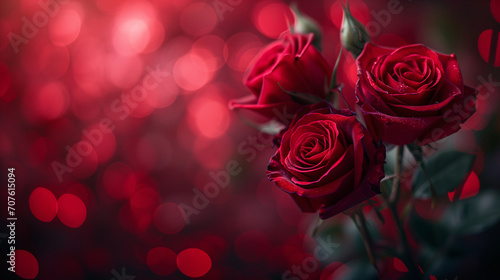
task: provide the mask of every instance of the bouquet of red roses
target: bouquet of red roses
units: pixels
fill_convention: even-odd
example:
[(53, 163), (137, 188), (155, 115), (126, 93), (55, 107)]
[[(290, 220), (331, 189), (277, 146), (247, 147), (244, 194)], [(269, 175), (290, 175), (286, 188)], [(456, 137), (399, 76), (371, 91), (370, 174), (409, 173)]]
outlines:
[[(414, 216), (414, 205), (420, 199), (427, 199), (429, 210), (435, 209), (448, 194), (452, 200), (460, 197), (464, 183), (471, 171), (476, 155), (447, 150), (441, 153), (438, 141), (457, 132), (475, 111), (476, 90), (464, 84), (456, 56), (443, 54), (419, 43), (393, 48), (373, 44), (364, 26), (352, 16), (347, 2), (344, 12), (340, 35), (342, 46), (336, 64), (332, 68), (321, 54), (321, 32), (312, 19), (302, 15), (296, 10), (296, 24), (279, 39), (268, 45), (255, 59), (244, 78), (244, 83), (253, 92), (250, 96), (231, 102), (230, 106), (252, 126), (274, 136), (277, 150), (270, 160), (267, 171), (268, 178), (278, 187), (289, 194), (303, 212), (319, 212), (320, 222), (341, 213), (349, 215), (361, 234), (366, 250), (366, 255), (380, 278), (395, 278), (404, 277), (415, 279), (434, 277), (436, 255), (444, 254), (451, 245), (436, 232), (431, 233), (430, 239), (441, 243), (428, 253), (424, 247), (410, 245), (407, 221), (416, 233), (415, 240), (427, 242), (429, 233), (417, 232), (447, 229), (451, 239), (482, 229), (499, 219), (498, 213), (482, 212), (477, 215), (489, 215), (490, 220), (477, 222), (462, 208), (494, 203), (497, 193), (452, 203), (440, 216), (441, 220), (432, 222)], [(338, 81), (337, 73), (339, 62), (346, 54), (355, 57), (358, 77), (354, 92), (344, 90), (342, 81)], [(384, 237), (377, 238), (369, 228), (365, 214), (375, 213), (382, 228), (391, 227), (390, 232), (398, 232), (395, 246), (384, 244)], [(403, 159), (414, 163), (413, 180), (408, 182)], [(389, 258), (401, 268), (398, 275), (391, 274), (387, 264)], [(467, 219), (471, 224), (459, 223)], [(454, 214), (459, 220), (451, 219)], [(489, 200), (483, 197), (495, 197)]]

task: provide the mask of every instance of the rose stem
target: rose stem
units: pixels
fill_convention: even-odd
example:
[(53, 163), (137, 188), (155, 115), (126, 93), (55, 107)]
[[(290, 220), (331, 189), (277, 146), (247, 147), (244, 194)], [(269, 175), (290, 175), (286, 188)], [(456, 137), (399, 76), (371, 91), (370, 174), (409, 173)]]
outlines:
[(324, 221), (320, 218), (318, 218), (318, 220), (312, 231), (312, 237), (314, 238), (316, 235), (319, 229), (322, 225)]
[(397, 227), (400, 235), (401, 243), (402, 243), (407, 266), (410, 272), (414, 275), (418, 275), (417, 279), (421, 279), (421, 274), (419, 268), (415, 264), (412, 255), (407, 237), (403, 226), (397, 212), (397, 202), (399, 197), (401, 184), (401, 180), (403, 165), (402, 167), (404, 152), (404, 146), (397, 146), (396, 156), (395, 175), (393, 182), (393, 186), (389, 200), (388, 204), (395, 221)]
[(395, 169), (394, 173), (393, 187), (390, 195), (389, 202), (391, 204), (396, 204), (399, 197), (401, 182), (402, 165), (404, 153), (404, 146), (397, 146), (396, 157)]
[(364, 214), (362, 210), (362, 206), (354, 213), (354, 216), (357, 222), (356, 223), (361, 234), (365, 248), (366, 248), (367, 254), (372, 265), (377, 272), (378, 275), (379, 271), (373, 252), (373, 244), (371, 236), (368, 231), (366, 224), (366, 220), (364, 216)]

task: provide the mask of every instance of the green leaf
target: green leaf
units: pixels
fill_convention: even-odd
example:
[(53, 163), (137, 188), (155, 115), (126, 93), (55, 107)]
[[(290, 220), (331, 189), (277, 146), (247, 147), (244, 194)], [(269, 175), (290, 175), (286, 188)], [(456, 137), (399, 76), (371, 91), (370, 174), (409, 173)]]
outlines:
[(325, 220), (323, 220), (319, 218), (318, 219), (318, 220), (314, 228), (313, 229), (311, 236), (314, 238), (316, 235), (318, 231), (322, 225), (324, 221)]
[(339, 63), (341, 58), (342, 52), (342, 47), (341, 47), (335, 64), (330, 81), (329, 89), (330, 91), (338, 87), (337, 80), (337, 71)]
[(488, 190), (489, 191), (483, 191), (474, 197), (453, 202), (443, 215), (442, 219), (438, 222), (433, 222), (421, 217), (413, 210), (410, 216), (410, 228), (416, 239), (433, 248), (439, 248), (445, 244), (450, 238), (475, 234), (483, 231), (500, 221), (500, 192)]
[(423, 164), (424, 163), (423, 158), (424, 160), (423, 154), (422, 147), (414, 143), (411, 143), (406, 145), (409, 150), (415, 159), (419, 164)]
[(439, 221), (435, 222), (422, 218), (414, 210), (410, 216), (409, 227), (414, 237), (422, 246), (420, 257), (426, 260), (423, 268), (427, 275), (431, 274), (436, 276), (445, 274), (453, 269), (462, 256), (475, 248), (480, 243), (480, 239), (474, 239), (479, 240), (476, 245), (470, 243), (469, 235), (481, 233), (490, 227), (500, 222), (500, 192), (491, 190), (484, 190), (474, 197), (461, 200), (455, 201), (448, 207)]
[(445, 256), (438, 257), (427, 269), (424, 270), (426, 273), (423, 279), (429, 279), (430, 275), (435, 275), (436, 279), (451, 280), (461, 280), (457, 276), (453, 276), (453, 273), (456, 273), (458, 266), (463, 263), (463, 259), (455, 256)]
[(380, 185), (381, 190), (381, 194), (386, 201), (388, 200), (392, 191), (392, 186), (387, 182), (390, 180), (384, 180), (386, 181), (382, 181)]
[(396, 146), (392, 145), (393, 144), (389, 144), (387, 145), (386, 146), (386, 163), (384, 164), (384, 168), (385, 174), (390, 175), (394, 174), (395, 167), (396, 151)]
[(437, 248), (441, 246), (446, 243), (447, 238), (449, 238), (449, 229), (445, 226), (440, 223), (435, 223), (429, 220), (425, 219), (421, 217), (413, 210), (410, 215), (409, 222), (409, 226), (416, 239), (424, 244), (428, 245), (432, 248)]
[(410, 152), (417, 162), (420, 168), (427, 180), (431, 193), (432, 202), (432, 206), (433, 208), (437, 199), (437, 193), (435, 188), (431, 180), (428, 172), (425, 166), (424, 159), (423, 151), (421, 146), (420, 146), (415, 143), (411, 143), (406, 145)]
[(309, 105), (317, 103), (323, 100), (319, 97), (306, 93), (292, 92), (287, 90), (283, 88), (279, 82), (277, 82), (278, 86), (286, 93), (291, 97), (293, 101), (298, 103), (302, 105)]
[[(428, 160), (425, 164), (425, 170), (420, 167), (417, 171), (413, 179), (413, 193), (415, 198), (427, 198), (432, 197), (432, 191), (430, 187), (430, 182), (431, 182), (438, 197), (444, 196), (458, 187), (464, 182), (465, 177), (470, 171), (473, 165), (476, 156), (471, 154), (454, 151), (449, 151), (445, 152), (442, 152)], [(427, 177), (425, 171), (426, 169), (427, 173)]]
[(246, 118), (243, 115), (239, 114), (238, 115), (243, 122), (247, 125), (255, 129), (267, 134), (272, 135), (279, 135), (280, 131), (287, 127), (283, 125), (283, 124), (275, 120), (272, 120), (268, 122), (264, 123), (257, 123), (250, 120)]
[(328, 262), (336, 259), (340, 259), (344, 255), (351, 251), (348, 249), (350, 248), (349, 244), (345, 244), (348, 242), (344, 242), (343, 236), (345, 235), (345, 229), (342, 223), (338, 223), (334, 222), (333, 225), (330, 220), (329, 223), (323, 222), (323, 227), (319, 230), (317, 232), (312, 238), (315, 239), (318, 244), (320, 244), (320, 240), (322, 240), (329, 244), (328, 239), (332, 242), (340, 244), (337, 248), (332, 249), (327, 256), (327, 260), (321, 260)]
[(477, 196), (453, 202), (451, 206), (448, 208), (443, 217), (443, 224), (457, 235), (469, 235), (481, 232), (500, 221), (500, 192), (496, 191), (489, 190), (480, 192)]
[(368, 260), (367, 257), (366, 259), (354, 261), (351, 261), (346, 264), (350, 267), (350, 271), (346, 276), (341, 279), (345, 280), (369, 279), (377, 279), (377, 274), (375, 270)]

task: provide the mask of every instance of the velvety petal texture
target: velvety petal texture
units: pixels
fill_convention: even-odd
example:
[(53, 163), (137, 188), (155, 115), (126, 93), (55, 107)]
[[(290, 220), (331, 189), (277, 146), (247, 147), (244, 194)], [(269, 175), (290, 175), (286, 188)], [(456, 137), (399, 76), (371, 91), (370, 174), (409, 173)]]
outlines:
[[(277, 113), (287, 112), (287, 114), (294, 114), (303, 105), (292, 99), (287, 92), (313, 95), (321, 99), (325, 99), (327, 91), (325, 86), (331, 75), (332, 69), (318, 50), (312, 45), (313, 33), (307, 35), (286, 33), (283, 37), (269, 45), (259, 53), (251, 65), (244, 78), (244, 84), (252, 91), (252, 95), (241, 100), (234, 100), (230, 102), (230, 107), (234, 109), (243, 109), (252, 111), (268, 119), (275, 119)], [(277, 120), (288, 125), (291, 120), (286, 121), (279, 117)]]
[(368, 43), (363, 51), (357, 59), (358, 74), (359, 78), (356, 88), (357, 104), (360, 108), (368, 128), (375, 138), (391, 144), (403, 145), (415, 142), (421, 146), (441, 139), (454, 133), (460, 129), (460, 124), (464, 123), (475, 111), (475, 101), (476, 91), (463, 84), (462, 76), (455, 55), (446, 55), (438, 53), (422, 45), (408, 45), (396, 49), (383, 47)]
[(320, 208), (320, 218), (325, 219), (348, 209), (379, 193), (380, 193), (380, 180), (384, 177), (385, 147), (375, 142), (367, 129), (359, 122), (351, 111), (345, 110), (336, 110), (328, 102), (321, 102), (314, 105), (306, 106), (296, 114), (287, 131), (283, 134), (279, 148), (270, 161), (267, 172), (269, 179), (275, 182), (278, 187), (291, 195), (303, 212), (315, 212)]

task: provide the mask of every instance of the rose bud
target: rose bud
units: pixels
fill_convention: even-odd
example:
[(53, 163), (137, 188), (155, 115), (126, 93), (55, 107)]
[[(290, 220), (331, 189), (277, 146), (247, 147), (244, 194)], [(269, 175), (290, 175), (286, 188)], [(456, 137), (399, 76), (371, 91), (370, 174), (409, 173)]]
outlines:
[(464, 123), (475, 111), (475, 98), (476, 92), (473, 88), (464, 85), (461, 72), (455, 55), (447, 55), (438, 53), (422, 45), (408, 45), (396, 49), (378, 46), (368, 43), (357, 60), (358, 74), (359, 78), (356, 88), (357, 104), (360, 108), (364, 119), (368, 128), (376, 139), (397, 145), (403, 145), (415, 142), (419, 145), (424, 145), (439, 140), (456, 132), (460, 129), (460, 124)]
[(314, 33), (314, 39), (312, 43), (318, 50), (321, 50), (322, 33), (317, 23), (311, 18), (307, 16), (302, 14), (299, 10), (296, 4), (292, 4), (291, 8), (294, 12), (296, 17), (295, 24), (293, 27), (293, 33), (305, 34)]
[(285, 125), (289, 124), (295, 112), (305, 105), (314, 103), (325, 98), (328, 91), (326, 85), (332, 71), (329, 65), (317, 49), (311, 44), (313, 40), (313, 34), (291, 34), (287, 33), (280, 39), (275, 41), (266, 47), (254, 60), (244, 78), (245, 85), (252, 91), (252, 95), (239, 100), (231, 101), (229, 106), (234, 109), (241, 109), (262, 116), (266, 121), (275, 120)]
[(380, 181), (384, 176), (385, 146), (374, 141), (369, 132), (356, 118), (352, 112), (347, 110), (336, 110), (328, 103), (324, 101), (314, 105), (307, 106), (297, 113), (289, 128), (282, 137), (280, 147), (270, 161), (267, 172), (268, 178), (284, 191), (289, 193), (303, 212), (315, 212), (320, 208), (320, 218), (325, 219), (354, 207), (369, 198), (380, 193)]
[(362, 23), (353, 17), (350, 11), (349, 2), (347, 2), (347, 8), (342, 3), (343, 13), (343, 19), (341, 27), (340, 37), (343, 47), (353, 54), (355, 58), (362, 52), (364, 47), (366, 43), (370, 41), (370, 37)]

